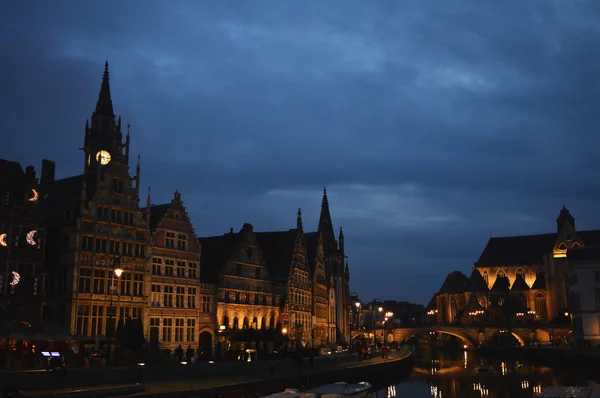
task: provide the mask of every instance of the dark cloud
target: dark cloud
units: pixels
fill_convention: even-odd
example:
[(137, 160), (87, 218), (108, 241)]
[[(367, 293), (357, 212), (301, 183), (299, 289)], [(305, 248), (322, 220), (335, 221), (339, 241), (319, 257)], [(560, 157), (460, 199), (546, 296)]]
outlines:
[(451, 269), (469, 270), (490, 236), (553, 231), (555, 219), (563, 203), (572, 209), (580, 228), (596, 228), (600, 214), (595, 203), (600, 191), (598, 169), (600, 81), (597, 71), (600, 60), (600, 9), (594, 0), (562, 1), (511, 1), (494, 4), (470, 0), (434, 6), (415, 0), (368, 3), (348, 0), (327, 2), (223, 1), (217, 2), (107, 1), (98, 4), (70, 1), (41, 2), (35, 6), (10, 0), (1, 13), (0, 107), (3, 111), (1, 157), (38, 165), (43, 157), (57, 160), (61, 177), (80, 172), (83, 128), (97, 97), (104, 59), (110, 59), (114, 108), (132, 127), (133, 151), (141, 153), (143, 185), (152, 185), (153, 202), (166, 202), (176, 188), (182, 191), (197, 231), (204, 235), (220, 234), (250, 221), (260, 230), (293, 228), (297, 207), (303, 207), (306, 227), (316, 227), (322, 186), (328, 185), (335, 225), (344, 225), (354, 290), (367, 297), (375, 295), (426, 302)]

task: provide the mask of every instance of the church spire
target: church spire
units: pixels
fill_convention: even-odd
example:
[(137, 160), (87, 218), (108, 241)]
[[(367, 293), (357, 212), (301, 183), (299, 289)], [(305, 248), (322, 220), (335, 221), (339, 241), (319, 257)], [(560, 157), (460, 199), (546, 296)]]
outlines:
[(298, 209), (297, 218), (297, 230), (301, 233), (303, 233), (303, 229), (302, 214), (301, 208)]
[(330, 254), (329, 253), (337, 250), (337, 246), (336, 242), (335, 235), (332, 224), (327, 194), (326, 187), (324, 187), (322, 200), (321, 211), (318, 228), (318, 232), (321, 232), (323, 235), (323, 242), (326, 253)]
[(114, 114), (113, 107), (110, 90), (109, 77), (108, 61), (106, 61), (103, 76), (101, 87), (97, 103), (96, 105), (95, 114), (114, 118)]

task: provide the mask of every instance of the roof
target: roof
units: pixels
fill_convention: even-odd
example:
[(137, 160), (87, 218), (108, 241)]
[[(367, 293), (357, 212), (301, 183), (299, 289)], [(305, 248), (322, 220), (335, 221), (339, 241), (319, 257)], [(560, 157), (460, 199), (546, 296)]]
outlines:
[[(551, 252), (558, 238), (558, 233), (546, 233), (548, 234), (528, 235), (490, 238), (475, 266), (499, 266), (512, 265), (541, 264), (543, 254)], [(590, 230), (586, 231), (576, 231), (585, 245), (593, 245), (600, 244), (600, 230)]]
[(504, 276), (505, 277), (499, 276), (496, 279), (494, 284), (491, 289), (491, 292), (499, 293), (503, 293), (508, 291), (510, 286), (510, 283), (508, 277)]
[(530, 289), (522, 275), (518, 274), (511, 288), (511, 291), (529, 291)]
[(468, 286), (468, 291), (475, 293), (486, 293), (490, 291), (486, 283), (481, 274), (477, 269), (473, 269), (473, 270), (469, 279)]
[(545, 289), (545, 275), (543, 272), (539, 272), (537, 275), (536, 279), (533, 284), (531, 288), (533, 290), (541, 290)]
[(448, 275), (438, 293), (441, 294), (451, 294), (467, 292), (468, 290), (468, 284), (469, 280), (468, 277), (459, 271), (454, 271)]

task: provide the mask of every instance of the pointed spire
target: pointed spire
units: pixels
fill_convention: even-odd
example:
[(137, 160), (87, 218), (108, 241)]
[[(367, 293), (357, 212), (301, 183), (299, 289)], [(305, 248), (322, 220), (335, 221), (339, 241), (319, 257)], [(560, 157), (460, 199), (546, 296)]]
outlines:
[(298, 231), (302, 232), (303, 230), (302, 213), (301, 208), (298, 209), (297, 218), (297, 227)]
[[(137, 159), (136, 175), (135, 180), (136, 178), (136, 187), (140, 188), (141, 178), (141, 157), (139, 153)], [(138, 191), (139, 193), (139, 188)]]
[(109, 78), (108, 61), (106, 61), (103, 76), (101, 87), (95, 111), (95, 114), (114, 118), (114, 114), (113, 107), (110, 90)]
[(148, 212), (151, 205), (151, 187), (149, 186), (148, 187), (147, 200), (147, 204)]
[(181, 200), (181, 194), (177, 189), (174, 193), (174, 196), (173, 201), (178, 202), (182, 201)]
[(334, 230), (333, 229), (329, 207), (329, 203), (327, 195), (326, 187), (324, 187), (322, 200), (321, 211), (318, 227), (318, 231), (323, 234), (323, 241), (325, 249), (326, 254), (328, 255), (332, 252), (336, 251), (337, 247)]
[(339, 239), (343, 239), (344, 237), (343, 230), (342, 226), (340, 226)]

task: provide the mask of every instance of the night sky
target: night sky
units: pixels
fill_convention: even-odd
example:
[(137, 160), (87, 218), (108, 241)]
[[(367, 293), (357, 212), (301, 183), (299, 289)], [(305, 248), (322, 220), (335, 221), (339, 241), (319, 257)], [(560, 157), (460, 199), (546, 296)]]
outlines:
[(0, 96), (1, 132), (0, 157), (39, 167), (43, 158), (56, 160), (58, 178), (82, 173), (84, 125), (95, 107), (105, 60), (109, 59), (114, 110), (131, 124), (132, 155), (142, 154), (142, 186), (152, 185), (153, 204), (165, 203), (179, 189), (199, 236), (219, 235), (250, 221), (258, 231), (294, 229), (298, 207), (303, 209), (305, 230), (316, 230), (323, 187), (327, 186), (335, 229), (344, 226), (352, 289), (363, 298), (410, 300), (425, 304), (452, 269), (468, 273), (491, 236), (552, 232), (563, 203), (572, 211), (579, 229), (600, 228), (600, 3), (596, 0), (432, 1), (414, 0), (242, 1), (134, 1), (6, 1), (0, 13)]

